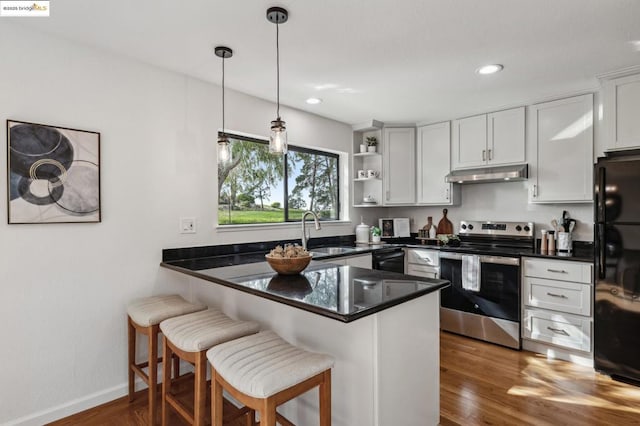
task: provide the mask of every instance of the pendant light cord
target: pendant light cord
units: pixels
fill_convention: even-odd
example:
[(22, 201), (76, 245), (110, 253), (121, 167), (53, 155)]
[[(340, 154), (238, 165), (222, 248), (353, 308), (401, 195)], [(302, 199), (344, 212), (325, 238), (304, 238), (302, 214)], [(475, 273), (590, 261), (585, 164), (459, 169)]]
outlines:
[(224, 64), (225, 62), (225, 54), (223, 54), (222, 57), (222, 128), (223, 138), (225, 135), (225, 68)]
[(276, 22), (276, 39), (277, 61), (277, 114), (278, 120), (280, 119), (279, 106), (279, 53), (279, 22)]

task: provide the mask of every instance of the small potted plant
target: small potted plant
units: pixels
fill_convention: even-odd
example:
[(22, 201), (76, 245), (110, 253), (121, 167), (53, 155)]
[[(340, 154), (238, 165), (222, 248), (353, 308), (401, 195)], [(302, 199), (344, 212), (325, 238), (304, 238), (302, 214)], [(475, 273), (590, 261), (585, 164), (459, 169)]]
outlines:
[(368, 152), (376, 152), (376, 147), (378, 143), (377, 138), (374, 136), (370, 136), (366, 138)]
[(381, 241), (381, 230), (380, 228), (376, 226), (372, 226), (371, 229), (371, 239), (372, 243), (380, 243)]

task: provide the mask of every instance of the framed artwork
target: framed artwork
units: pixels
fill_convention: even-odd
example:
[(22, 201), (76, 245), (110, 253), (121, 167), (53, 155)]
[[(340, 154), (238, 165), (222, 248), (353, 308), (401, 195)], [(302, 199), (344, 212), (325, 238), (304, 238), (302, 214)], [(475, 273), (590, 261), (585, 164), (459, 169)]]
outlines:
[(8, 204), (8, 224), (70, 223), (93, 223), (101, 221), (100, 201), (100, 133), (12, 120), (7, 120)]
[(386, 219), (379, 219), (380, 223), (380, 227), (382, 231), (382, 237), (393, 237), (395, 236), (394, 227), (394, 220), (390, 218)]

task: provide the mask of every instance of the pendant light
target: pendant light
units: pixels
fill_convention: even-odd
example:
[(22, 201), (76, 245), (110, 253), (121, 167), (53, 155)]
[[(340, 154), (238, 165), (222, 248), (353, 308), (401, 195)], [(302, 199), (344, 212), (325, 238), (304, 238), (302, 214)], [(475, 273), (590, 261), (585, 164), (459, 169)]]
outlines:
[(277, 70), (277, 119), (271, 122), (271, 127), (269, 147), (269, 152), (275, 154), (286, 154), (287, 150), (287, 136), (285, 122), (281, 119), (279, 109), (279, 39), (279, 24), (285, 23), (288, 19), (288, 13), (286, 9), (279, 7), (270, 7), (267, 11), (266, 16), (268, 20), (276, 25), (276, 48)]
[(225, 84), (224, 86), (225, 78), (225, 69), (224, 67), (225, 59), (232, 57), (233, 53), (230, 48), (223, 46), (218, 46), (214, 49), (216, 56), (222, 58), (222, 130), (221, 134), (218, 138), (217, 146), (218, 148), (218, 163), (224, 165), (230, 163), (232, 160), (232, 153), (230, 143), (225, 132)]

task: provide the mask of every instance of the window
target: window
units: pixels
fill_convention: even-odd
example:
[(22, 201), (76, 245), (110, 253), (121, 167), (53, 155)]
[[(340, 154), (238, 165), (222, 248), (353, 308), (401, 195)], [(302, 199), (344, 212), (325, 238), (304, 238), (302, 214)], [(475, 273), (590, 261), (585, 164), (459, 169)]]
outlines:
[(232, 161), (229, 165), (218, 165), (218, 224), (224, 225), (293, 222), (300, 221), (305, 210), (315, 211), (322, 220), (339, 220), (339, 158), (336, 154), (289, 145), (288, 153), (284, 156), (275, 156), (269, 153), (267, 141), (240, 136), (227, 134), (231, 143)]

